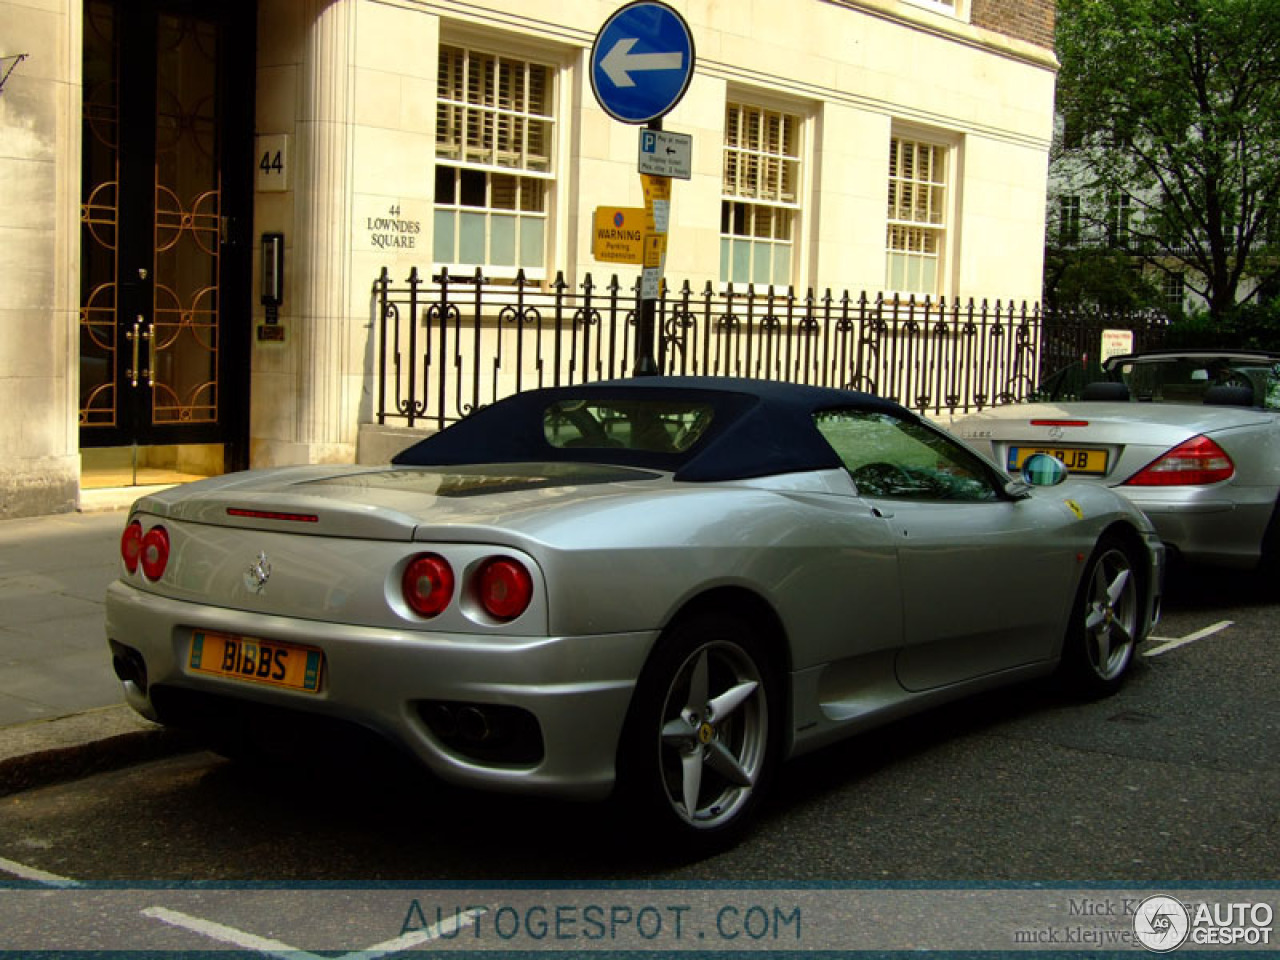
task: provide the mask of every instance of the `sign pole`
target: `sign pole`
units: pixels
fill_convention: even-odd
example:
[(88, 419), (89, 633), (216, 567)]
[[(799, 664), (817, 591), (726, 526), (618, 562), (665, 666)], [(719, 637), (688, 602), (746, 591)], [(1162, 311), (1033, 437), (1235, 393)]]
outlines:
[[(662, 371), (656, 357), (655, 349), (656, 331), (656, 299), (644, 297), (642, 292), (636, 337), (636, 348), (634, 376), (650, 376), (661, 375)], [(647, 130), (662, 131), (662, 117), (657, 117), (647, 122)], [(661, 284), (661, 271), (659, 271), (659, 288)]]
[(646, 225), (636, 325), (636, 340), (633, 376), (652, 376), (662, 373), (655, 355), (656, 329), (656, 303), (661, 294), (662, 276), (670, 219), (671, 177), (690, 178), (690, 138), (679, 134), (661, 138), (663, 116), (682, 98), (690, 83), (696, 58), (692, 33), (680, 13), (658, 0), (633, 0), (614, 12), (601, 27), (591, 49), (589, 77), (594, 95), (607, 114), (623, 123), (646, 124), (650, 139), (641, 141), (638, 165), (646, 197)]

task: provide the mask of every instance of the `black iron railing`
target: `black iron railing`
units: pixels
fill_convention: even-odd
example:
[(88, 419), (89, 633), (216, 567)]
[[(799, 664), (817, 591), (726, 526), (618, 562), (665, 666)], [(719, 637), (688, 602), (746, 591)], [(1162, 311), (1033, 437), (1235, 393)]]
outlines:
[[(1044, 374), (1081, 356), (1083, 345), (1102, 328), (1093, 323), (1055, 323), (1038, 305), (882, 297), (765, 291), (731, 286), (717, 291), (709, 282), (699, 294), (686, 282), (679, 291), (666, 290), (656, 306), (657, 359), (665, 374), (763, 378), (862, 390), (890, 398), (934, 417), (1024, 399)], [(527, 281), (522, 273), (512, 282), (494, 282), (480, 274), (423, 278), (415, 267), (404, 281), (393, 281), (385, 267), (375, 284), (377, 422), (441, 427), (505, 396), (527, 389), (628, 377), (634, 360), (639, 287), (623, 287), (615, 275), (607, 285), (595, 284), (590, 275), (575, 289), (559, 275), (548, 285)], [(1124, 317), (1107, 320), (1130, 329)]]

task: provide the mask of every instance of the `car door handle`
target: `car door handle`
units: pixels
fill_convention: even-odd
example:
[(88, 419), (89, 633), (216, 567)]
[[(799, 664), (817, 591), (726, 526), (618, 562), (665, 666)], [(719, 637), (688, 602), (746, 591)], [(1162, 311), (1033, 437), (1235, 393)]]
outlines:
[(883, 509), (877, 506), (873, 506), (871, 508), (873, 515), (880, 518), (887, 519), (892, 518), (894, 515), (893, 511)]

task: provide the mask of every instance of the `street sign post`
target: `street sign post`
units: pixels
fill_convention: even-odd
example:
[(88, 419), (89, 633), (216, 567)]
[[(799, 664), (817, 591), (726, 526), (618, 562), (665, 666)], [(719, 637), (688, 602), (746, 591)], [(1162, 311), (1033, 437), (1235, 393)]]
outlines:
[(695, 58), (693, 39), (687, 23), (675, 10), (655, 0), (638, 0), (617, 10), (601, 27), (591, 51), (589, 72), (593, 91), (602, 108), (611, 116), (625, 123), (642, 124), (658, 119), (671, 110), (684, 95), (692, 77)]
[[(677, 11), (656, 0), (637, 0), (618, 9), (603, 24), (591, 49), (589, 77), (596, 99), (609, 116), (625, 123), (648, 125), (642, 135), (640, 169), (644, 174), (646, 148), (653, 158), (654, 176), (666, 178), (689, 166), (689, 141), (674, 137), (660, 153), (658, 148), (663, 116), (679, 102), (691, 82), (695, 60), (694, 42), (689, 27)], [(667, 191), (660, 207), (661, 229), (652, 222), (647, 227), (636, 340), (635, 376), (646, 376), (661, 372), (654, 357), (655, 305), (661, 286), (662, 263), (665, 257), (670, 179), (665, 180)], [(650, 197), (651, 187), (646, 183), (646, 209), (653, 221), (654, 205)], [(654, 135), (647, 142), (643, 135)]]

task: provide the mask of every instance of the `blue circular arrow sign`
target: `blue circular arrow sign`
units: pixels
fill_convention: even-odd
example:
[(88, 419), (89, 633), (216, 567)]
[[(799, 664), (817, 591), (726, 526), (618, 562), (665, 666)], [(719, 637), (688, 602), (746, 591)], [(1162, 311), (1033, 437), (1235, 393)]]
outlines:
[(693, 39), (687, 23), (675, 10), (655, 0), (638, 0), (617, 10), (601, 27), (592, 49), (590, 75), (593, 91), (602, 108), (612, 117), (626, 123), (641, 124), (662, 116), (679, 102), (691, 81), (695, 59)]

